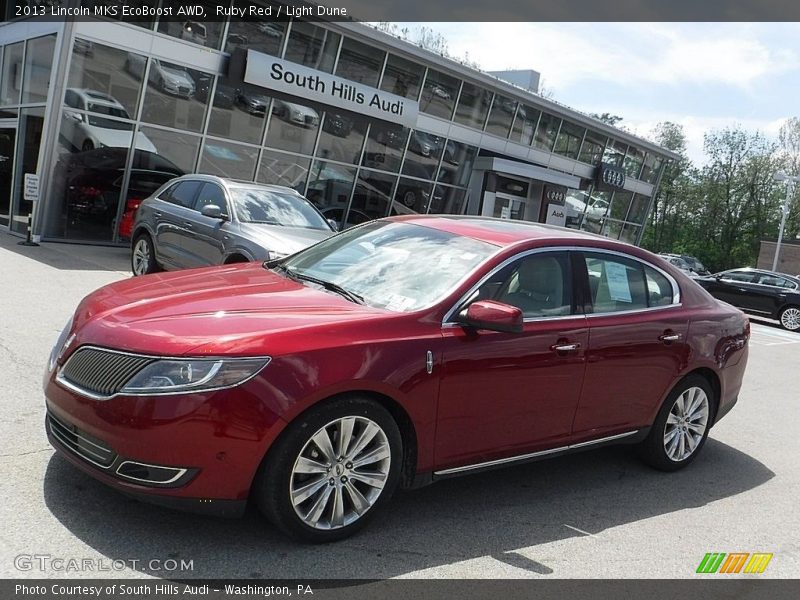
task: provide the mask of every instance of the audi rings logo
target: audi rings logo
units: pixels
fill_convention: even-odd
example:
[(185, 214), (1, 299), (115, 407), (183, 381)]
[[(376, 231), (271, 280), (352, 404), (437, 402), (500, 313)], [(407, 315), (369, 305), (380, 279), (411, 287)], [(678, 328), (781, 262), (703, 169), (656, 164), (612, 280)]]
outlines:
[(566, 194), (562, 191), (554, 190), (548, 190), (546, 194), (547, 200), (552, 203), (559, 203), (563, 204), (566, 198)]
[(624, 187), (626, 176), (623, 170), (613, 165), (602, 163), (598, 168), (597, 179), (599, 183), (604, 185), (604, 186), (616, 189), (621, 189)]

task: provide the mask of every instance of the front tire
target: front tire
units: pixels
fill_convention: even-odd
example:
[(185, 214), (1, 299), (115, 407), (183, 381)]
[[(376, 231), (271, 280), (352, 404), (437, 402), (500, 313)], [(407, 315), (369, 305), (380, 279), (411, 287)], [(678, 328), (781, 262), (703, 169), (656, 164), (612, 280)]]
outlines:
[(782, 309), (780, 313), (779, 318), (782, 327), (789, 331), (795, 332), (800, 331), (800, 308), (795, 306), (789, 306)]
[(269, 452), (257, 476), (254, 488), (256, 502), (263, 513), (277, 528), (295, 539), (315, 543), (330, 542), (346, 538), (355, 533), (384, 508), (390, 499), (399, 481), (402, 459), (402, 439), (397, 425), (390, 413), (376, 402), (360, 397), (352, 396), (321, 405), (302, 415), (292, 422)]
[(138, 276), (157, 272), (161, 270), (156, 260), (155, 253), (152, 241), (150, 237), (147, 233), (141, 233), (135, 239), (132, 246), (131, 263), (131, 269), (134, 276)]
[(706, 379), (698, 375), (690, 375), (681, 381), (667, 397), (647, 437), (640, 445), (640, 453), (643, 460), (652, 467), (664, 471), (673, 471), (683, 468), (693, 461), (700, 452), (706, 441), (711, 425), (716, 400), (712, 388)]

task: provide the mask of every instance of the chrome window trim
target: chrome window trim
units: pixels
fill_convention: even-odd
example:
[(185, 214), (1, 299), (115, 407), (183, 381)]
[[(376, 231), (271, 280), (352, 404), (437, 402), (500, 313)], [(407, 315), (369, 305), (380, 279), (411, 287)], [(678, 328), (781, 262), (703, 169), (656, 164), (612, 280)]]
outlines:
[[(107, 401), (119, 396), (142, 397), (183, 395), (213, 392), (237, 387), (246, 383), (256, 376), (271, 363), (272, 357), (268, 356), (236, 357), (214, 356), (193, 357), (181, 356), (152, 355), (123, 351), (89, 344), (80, 346), (72, 352), (63, 365), (59, 366), (55, 380), (59, 385), (72, 392), (96, 401)], [(120, 391), (108, 396), (97, 394), (73, 384), (63, 376), (63, 371), (69, 361), (81, 349), (90, 349), (139, 358), (146, 358), (154, 361), (165, 360), (173, 361), (214, 360), (232, 361), (237, 360), (255, 360), (260, 359), (266, 361), (263, 367), (245, 379), (235, 384), (197, 390), (193, 389), (186, 389), (178, 391), (164, 392), (155, 391), (143, 392), (126, 392)]]
[(636, 261), (655, 270), (664, 276), (672, 286), (673, 294), (673, 300), (671, 304), (624, 311), (596, 312), (565, 315), (557, 315), (550, 317), (530, 317), (522, 319), (524, 323), (540, 321), (547, 321), (562, 320), (598, 316), (634, 314), (680, 307), (682, 306), (681, 301), (680, 287), (675, 279), (667, 272), (655, 265), (645, 260), (623, 252), (586, 246), (563, 246), (528, 249), (506, 259), (483, 277), (464, 294), (458, 300), (443, 317), (442, 326), (446, 327), (459, 324), (453, 320), (458, 308), (462, 306), (471, 295), (495, 274), (515, 261), (536, 254), (550, 252), (588, 252), (609, 254)]
[(469, 471), (507, 464), (547, 455), (571, 450), (620, 439), (636, 434), (639, 430), (631, 431), (584, 442), (549, 449), (526, 454), (468, 465), (446, 469), (438, 471), (434, 471), (434, 475), (438, 476), (456, 474)]

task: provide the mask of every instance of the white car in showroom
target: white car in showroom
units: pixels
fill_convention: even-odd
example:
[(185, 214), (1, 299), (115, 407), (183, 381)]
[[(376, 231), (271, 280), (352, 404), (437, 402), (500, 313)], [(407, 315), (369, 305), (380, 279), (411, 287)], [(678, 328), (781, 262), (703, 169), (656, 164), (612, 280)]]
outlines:
[[(163, 62), (157, 59), (152, 58), (148, 78), (149, 83), (169, 94), (185, 98), (192, 98), (196, 90), (195, 82), (191, 75), (182, 67)], [(128, 53), (125, 64), (125, 70), (140, 80), (145, 72), (146, 58), (138, 54)]]
[[(62, 116), (61, 134), (76, 151), (87, 151), (102, 147), (130, 148), (133, 132), (133, 124), (116, 119), (132, 119), (119, 101), (106, 93), (90, 89), (76, 88), (67, 88), (65, 92), (65, 109)], [(136, 137), (136, 148), (157, 154), (157, 149), (141, 131)]]

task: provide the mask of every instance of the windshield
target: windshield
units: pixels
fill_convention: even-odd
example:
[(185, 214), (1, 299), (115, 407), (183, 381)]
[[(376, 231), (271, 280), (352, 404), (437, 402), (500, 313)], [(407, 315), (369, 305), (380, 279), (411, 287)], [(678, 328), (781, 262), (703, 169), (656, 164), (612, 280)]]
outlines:
[(256, 188), (231, 188), (231, 196), (238, 220), (247, 223), (259, 223), (313, 229), (320, 229), (330, 231), (330, 226), (305, 198), (295, 194)]
[(365, 304), (397, 312), (408, 312), (428, 307), (452, 291), (457, 283), (499, 249), (495, 245), (416, 224), (397, 222), (373, 222), (344, 232), (317, 244), (289, 258), (282, 263), (285, 268), (295, 273), (330, 282), (362, 298)]

